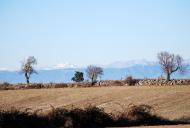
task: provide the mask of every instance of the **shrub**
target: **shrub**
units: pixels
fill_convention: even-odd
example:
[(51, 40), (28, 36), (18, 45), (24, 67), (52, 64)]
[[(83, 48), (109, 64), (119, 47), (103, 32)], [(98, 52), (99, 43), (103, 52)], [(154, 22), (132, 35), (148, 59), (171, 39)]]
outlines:
[(113, 82), (113, 85), (116, 86), (123, 86), (124, 84), (120, 81), (117, 80)]
[(25, 89), (39, 89), (44, 88), (44, 85), (41, 83), (37, 83), (35, 84), (30, 84), (27, 86), (25, 86)]
[(68, 126), (77, 127), (100, 127), (107, 126), (112, 122), (113, 122), (111, 117), (109, 114), (105, 113), (103, 109), (98, 109), (100, 108), (90, 106), (84, 109), (72, 108), (71, 110), (67, 110), (63, 108), (59, 108), (55, 109), (53, 108), (52, 112), (50, 112), (49, 116), (51, 121), (54, 122), (55, 126), (59, 127), (60, 126), (64, 124), (64, 127)]
[(5, 90), (14, 89), (13, 85), (7, 82), (3, 82), (5, 83), (1, 83), (0, 86), (0, 90)]
[(56, 88), (63, 88), (68, 87), (67, 84), (63, 83), (57, 83), (56, 85), (55, 83), (53, 87)]
[(137, 80), (133, 79), (133, 77), (132, 76), (128, 76), (125, 80), (126, 84), (130, 86), (133, 85), (135, 85), (137, 82)]
[(130, 120), (140, 120), (151, 117), (151, 116), (155, 114), (152, 112), (154, 112), (152, 107), (151, 106), (142, 104), (142, 105), (137, 106), (135, 105), (131, 106), (128, 111), (127, 116)]
[(44, 118), (39, 116), (35, 113), (32, 113), (28, 111), (30, 109), (26, 109), (23, 111), (13, 108), (10, 109), (12, 110), (5, 110), (7, 111), (1, 110), (0, 113), (0, 127), (3, 128), (33, 128), (46, 127), (44, 126), (48, 124), (48, 120)]
[(133, 105), (129, 107), (129, 108), (119, 115), (117, 120), (116, 122), (116, 126), (132, 126), (149, 125), (163, 125), (180, 124), (184, 124), (184, 122), (180, 121), (172, 121), (168, 119), (163, 118), (157, 115), (152, 107), (148, 105), (142, 104), (140, 105)]
[(31, 109), (20, 110), (13, 108), (9, 110), (0, 110), (0, 128), (47, 128), (68, 127), (78, 128), (97, 127), (121, 127), (145, 125), (156, 125), (181, 124), (185, 124), (190, 123), (188, 118), (177, 120), (173, 120), (173, 121), (165, 119), (156, 115), (154, 112), (152, 107), (147, 105), (140, 105), (138, 106), (135, 105), (131, 106), (124, 112), (115, 117), (112, 115), (107, 113), (102, 109), (96, 107), (90, 106), (84, 109), (74, 108), (70, 109), (60, 108), (54, 108), (52, 105), (52, 110), (48, 113), (47, 114), (42, 116), (37, 113), (38, 111), (34, 112), (28, 111)]

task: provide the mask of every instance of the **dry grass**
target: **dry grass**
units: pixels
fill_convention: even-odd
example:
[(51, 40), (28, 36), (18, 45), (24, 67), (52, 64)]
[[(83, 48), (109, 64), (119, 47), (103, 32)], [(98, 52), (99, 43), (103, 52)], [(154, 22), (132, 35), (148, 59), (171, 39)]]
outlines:
[(93, 105), (104, 108), (106, 112), (114, 112), (123, 111), (123, 108), (127, 108), (128, 105), (132, 103), (135, 104), (145, 104), (153, 106), (158, 114), (163, 117), (171, 119), (180, 118), (183, 116), (190, 116), (190, 86), (141, 86), (143, 87), (135, 86), (127, 87), (121, 86), (117, 87), (102, 87), (80, 88), (63, 88), (41, 89), (17, 90), (8, 90), (0, 91), (0, 106), (4, 109), (8, 109), (13, 106), (15, 107), (22, 108), (20, 107), (27, 108), (49, 110), (51, 107), (51, 105), (55, 107), (61, 107), (63, 106), (68, 108), (73, 106), (83, 108), (90, 105)]

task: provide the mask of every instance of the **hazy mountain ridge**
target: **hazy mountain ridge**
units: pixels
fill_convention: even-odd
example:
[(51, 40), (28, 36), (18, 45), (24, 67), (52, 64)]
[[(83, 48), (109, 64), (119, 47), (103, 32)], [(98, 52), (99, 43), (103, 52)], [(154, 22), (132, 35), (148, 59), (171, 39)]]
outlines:
[[(156, 78), (160, 77), (164, 75), (160, 67), (156, 62), (144, 61), (131, 61), (129, 62), (120, 62), (122, 63), (117, 62), (104, 66), (103, 65), (104, 71), (104, 75), (100, 78), (103, 80), (118, 80), (123, 79), (130, 75), (134, 77), (135, 78)], [(34, 74), (31, 78), (31, 82), (42, 82), (46, 83), (51, 82), (71, 82), (71, 79), (76, 71), (81, 71), (85, 73), (85, 68), (72, 68), (68, 66), (66, 67), (68, 68), (61, 68), (47, 69), (49, 70), (43, 69), (39, 69), (37, 70), (38, 74)], [(4, 70), (0, 71), (0, 82), (20, 83), (25, 82), (25, 79), (23, 74), (22, 74), (18, 71), (9, 71)], [(174, 78), (190, 78), (190, 73), (188, 72), (183, 76), (177, 73), (172, 77)], [(85, 75), (85, 80), (87, 79), (86, 74)], [(190, 64), (188, 64), (188, 67), (190, 67)]]

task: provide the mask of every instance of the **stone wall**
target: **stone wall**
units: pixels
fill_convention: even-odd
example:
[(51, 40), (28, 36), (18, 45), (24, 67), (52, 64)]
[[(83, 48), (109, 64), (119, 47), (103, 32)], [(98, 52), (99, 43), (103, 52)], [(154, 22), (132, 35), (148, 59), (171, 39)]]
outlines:
[[(190, 79), (177, 79), (169, 81), (168, 81), (164, 79), (135, 79), (131, 80), (133, 81), (131, 85), (129, 84), (130, 82), (126, 80), (105, 80), (99, 81), (94, 85), (92, 85), (96, 87), (101, 86), (152, 86), (150, 85), (154, 86), (175, 85), (190, 85)], [(81, 82), (77, 83), (70, 83), (66, 84), (62, 83), (58, 83), (46, 84), (46, 86), (44, 87), (50, 88), (54, 88), (71, 87), (90, 87), (92, 86), (90, 82)]]
[(136, 82), (136, 85), (190, 85), (190, 79), (177, 79), (169, 81), (168, 81), (164, 79), (142, 79), (144, 80), (140, 80), (137, 84)]
[[(145, 85), (149, 85), (147, 86), (154, 85), (160, 85), (158, 86), (167, 85), (190, 85), (190, 79), (177, 79), (169, 81), (168, 81), (164, 79), (135, 79), (135, 81), (133, 85), (138, 85), (136, 86)], [(95, 86), (133, 86), (128, 84), (128, 83), (130, 83), (125, 80), (107, 80), (105, 81), (100, 81), (95, 84)]]

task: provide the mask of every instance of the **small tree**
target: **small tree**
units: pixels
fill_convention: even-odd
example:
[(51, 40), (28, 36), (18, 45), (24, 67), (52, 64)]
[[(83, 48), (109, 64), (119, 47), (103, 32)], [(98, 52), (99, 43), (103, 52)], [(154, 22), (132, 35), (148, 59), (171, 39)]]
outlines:
[(33, 73), (37, 73), (34, 69), (34, 65), (38, 64), (37, 63), (37, 60), (33, 57), (35, 56), (31, 56), (27, 58), (27, 60), (22, 63), (21, 71), (24, 75), (26, 79), (27, 84), (29, 84), (29, 80), (31, 76)]
[(76, 71), (74, 75), (74, 78), (73, 76), (71, 80), (77, 82), (82, 82), (84, 80), (83, 73), (84, 72), (80, 72)]
[(103, 74), (103, 69), (100, 67), (89, 65), (91, 66), (88, 66), (86, 70), (87, 76), (91, 81), (91, 85), (94, 85), (97, 81), (98, 76), (104, 75)]
[(184, 64), (183, 63), (183, 58), (181, 56), (168, 53), (169, 52), (160, 52), (157, 57), (158, 57), (159, 64), (160, 64), (162, 69), (166, 75), (166, 78), (169, 82), (172, 73), (179, 71), (181, 74), (185, 73), (186, 69)]

